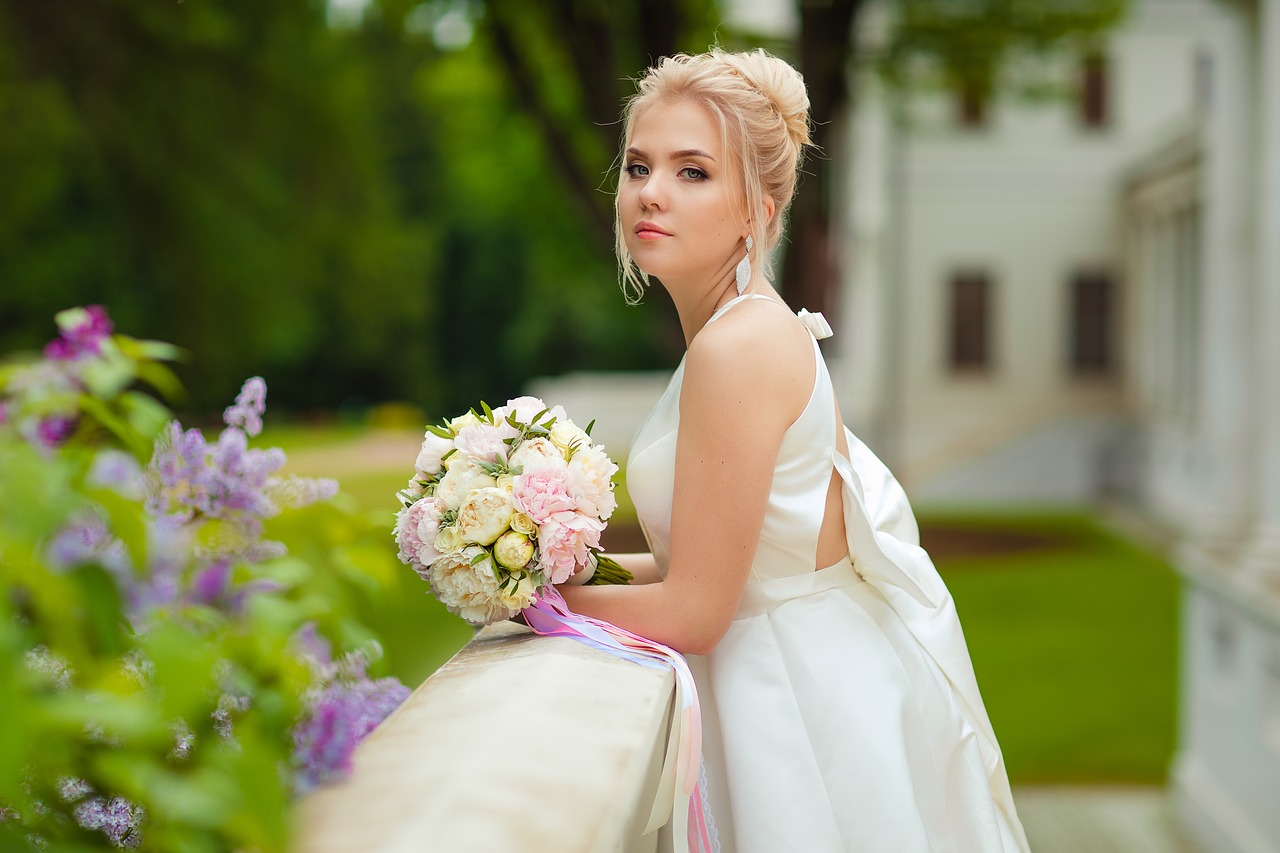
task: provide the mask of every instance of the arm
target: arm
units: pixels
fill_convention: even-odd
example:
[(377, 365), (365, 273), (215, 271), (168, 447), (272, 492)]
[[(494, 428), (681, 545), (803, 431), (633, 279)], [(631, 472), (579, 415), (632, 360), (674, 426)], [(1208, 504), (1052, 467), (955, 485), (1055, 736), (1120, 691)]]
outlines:
[(651, 553), (645, 552), (641, 553), (612, 553), (606, 554), (634, 576), (631, 585), (643, 585), (660, 582), (662, 578), (657, 569), (655, 559)]
[(806, 332), (770, 306), (759, 312), (742, 311), (741, 323), (723, 321), (701, 330), (688, 353), (680, 403), (681, 419), (677, 445), (671, 541), (671, 564), (665, 581), (626, 586), (560, 587), (568, 604), (575, 611), (605, 620), (689, 654), (705, 654), (712, 650), (728, 628), (743, 591), (758, 542), (781, 436), (807, 402), (809, 385), (797, 382), (796, 365), (805, 363), (803, 346), (811, 349)]

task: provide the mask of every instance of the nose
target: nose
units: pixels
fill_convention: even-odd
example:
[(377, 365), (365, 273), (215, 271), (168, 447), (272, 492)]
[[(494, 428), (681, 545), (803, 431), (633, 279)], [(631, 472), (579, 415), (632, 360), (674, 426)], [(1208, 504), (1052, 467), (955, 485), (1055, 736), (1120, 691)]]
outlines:
[(644, 209), (652, 208), (663, 209), (665, 205), (665, 191), (658, 176), (651, 173), (644, 178), (637, 197)]

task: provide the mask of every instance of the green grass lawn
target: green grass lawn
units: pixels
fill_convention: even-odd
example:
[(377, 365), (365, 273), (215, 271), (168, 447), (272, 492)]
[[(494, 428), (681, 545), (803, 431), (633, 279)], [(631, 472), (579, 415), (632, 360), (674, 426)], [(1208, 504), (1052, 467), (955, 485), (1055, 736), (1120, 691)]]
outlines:
[[(1177, 579), (1156, 556), (1110, 533), (1086, 513), (1032, 515), (986, 512), (923, 515), (922, 525), (1038, 537), (1048, 544), (1015, 553), (949, 558), (939, 553), (938, 566), (957, 603), (984, 698), (1014, 782), (1158, 782), (1164, 779), (1174, 744), (1177, 631)], [(422, 581), (406, 568), (391, 596), (362, 615), (383, 637), (391, 671), (413, 687), (469, 640), (474, 630), (433, 601)], [(413, 460), (407, 458), (403, 467), (338, 476), (343, 490), (369, 511), (386, 512), (389, 545), (396, 490), (403, 487)], [(348, 441), (353, 435), (341, 427), (319, 437), (300, 431), (264, 436), (265, 441), (291, 449)], [(620, 487), (621, 506), (614, 523), (625, 523), (635, 515)]]
[(956, 600), (983, 695), (1014, 782), (1163, 782), (1175, 743), (1178, 584), (1173, 573), (1158, 557), (1109, 532), (1087, 515), (1061, 514), (1037, 516), (999, 515), (924, 517), (923, 524), (967, 525), (987, 529), (1056, 534), (1063, 540), (1058, 546), (1025, 553), (939, 561), (939, 568)]

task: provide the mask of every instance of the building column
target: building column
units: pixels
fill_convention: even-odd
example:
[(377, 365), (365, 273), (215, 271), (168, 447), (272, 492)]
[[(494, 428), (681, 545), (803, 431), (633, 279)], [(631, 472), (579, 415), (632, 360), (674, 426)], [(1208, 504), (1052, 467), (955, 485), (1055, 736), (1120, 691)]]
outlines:
[(1259, 6), (1258, 47), (1259, 72), (1256, 93), (1258, 124), (1256, 173), (1258, 186), (1255, 246), (1257, 253), (1256, 293), (1257, 299), (1253, 320), (1253, 398), (1256, 402), (1257, 504), (1256, 528), (1246, 564), (1253, 571), (1280, 587), (1280, 379), (1275, 371), (1280, 364), (1280, 51), (1274, 47), (1280, 44), (1280, 0), (1263, 0)]
[(1201, 347), (1193, 430), (1195, 500), (1186, 524), (1190, 548), (1218, 551), (1220, 546), (1237, 543), (1246, 531), (1255, 479), (1250, 469), (1253, 431), (1249, 407), (1252, 322), (1247, 298), (1251, 289), (1253, 194), (1252, 98), (1250, 16), (1241, 10), (1225, 16), (1214, 40), (1215, 68), (1204, 138), (1203, 202), (1201, 274), (1198, 279), (1203, 283), (1199, 330)]

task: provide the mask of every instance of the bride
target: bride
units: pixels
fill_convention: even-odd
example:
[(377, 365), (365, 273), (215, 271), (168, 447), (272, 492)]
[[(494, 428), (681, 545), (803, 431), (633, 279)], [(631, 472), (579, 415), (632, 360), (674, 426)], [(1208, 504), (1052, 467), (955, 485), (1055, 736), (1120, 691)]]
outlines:
[(843, 425), (817, 339), (830, 333), (820, 315), (792, 314), (768, 279), (768, 252), (778, 244), (808, 135), (808, 98), (799, 73), (765, 52), (667, 57), (645, 74), (625, 111), (624, 151), (617, 198), (617, 247), (626, 288), (638, 295), (651, 276), (660, 280), (678, 310), (688, 352), (630, 451), (627, 484), (653, 553), (618, 558), (637, 578), (630, 586), (561, 586), (569, 607), (665, 644), (687, 655), (699, 691), (710, 816), (724, 851), (854, 851), (872, 853), (1021, 851), (1028, 848), (1013, 803), (1001, 755), (982, 702), (950, 595), (922, 549), (906, 497), (883, 465)]

